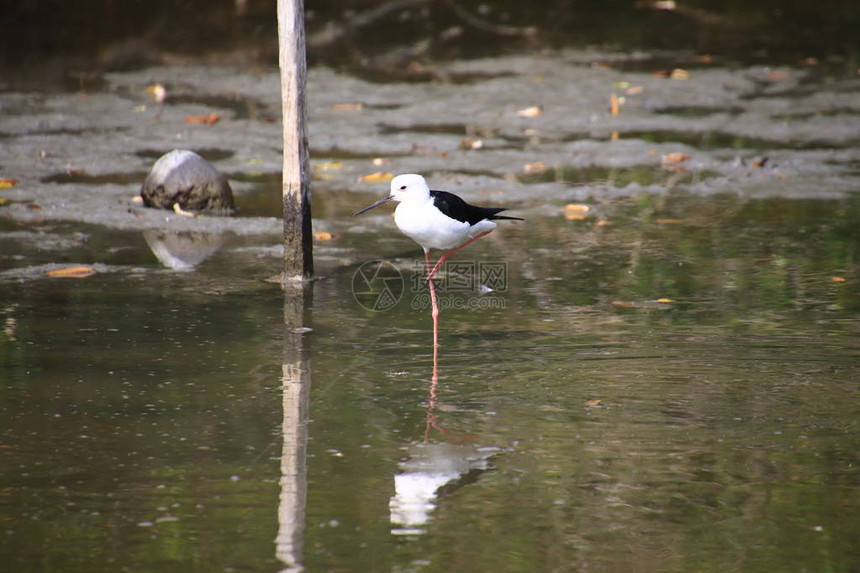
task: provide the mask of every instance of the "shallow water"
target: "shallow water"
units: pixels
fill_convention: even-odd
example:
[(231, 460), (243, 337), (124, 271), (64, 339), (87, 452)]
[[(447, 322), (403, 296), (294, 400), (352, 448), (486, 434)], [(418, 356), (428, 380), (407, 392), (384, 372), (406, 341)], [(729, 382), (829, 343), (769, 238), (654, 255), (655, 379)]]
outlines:
[[(730, 194), (705, 198), (671, 192), (591, 204), (585, 219), (563, 205), (516, 209), (526, 222), (511, 222), (458, 255), (443, 282), (438, 380), (434, 381), (429, 310), (414, 264), (421, 252), (397, 232), (386, 214), (364, 221), (370, 234), (347, 216), (353, 206), (320, 201), (340, 235), (316, 246), (320, 280), (314, 284), (302, 335), (284, 327), (284, 293), (266, 280), (280, 266), (276, 251), (255, 249), (278, 238), (231, 238), (194, 272), (163, 271), (141, 235), (58, 224), (50, 232), (78, 246), (64, 251), (70, 262), (89, 259), (103, 265), (95, 275), (80, 279), (27, 278), (2, 284), (0, 479), (0, 559), (10, 570), (275, 571), (286, 566), (275, 556), (281, 472), (284, 362), (298, 336), (303, 342), (310, 382), (303, 562), (308, 571), (713, 571), (853, 571), (858, 563), (859, 412), (857, 260), (860, 207), (855, 197), (837, 201), (744, 200)], [(4, 241), (1, 271), (57, 261), (56, 253), (35, 248), (28, 236)], [(363, 292), (359, 273), (379, 268), (379, 258), (392, 264)], [(398, 301), (369, 311), (387, 285)]]

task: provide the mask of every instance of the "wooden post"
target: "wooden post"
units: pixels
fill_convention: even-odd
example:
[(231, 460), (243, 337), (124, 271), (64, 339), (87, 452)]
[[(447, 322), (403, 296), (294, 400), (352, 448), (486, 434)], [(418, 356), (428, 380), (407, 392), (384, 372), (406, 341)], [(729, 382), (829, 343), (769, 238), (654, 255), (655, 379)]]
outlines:
[(284, 271), (283, 278), (285, 282), (311, 278), (313, 274), (310, 174), (308, 148), (306, 132), (306, 59), (303, 0), (278, 0), (279, 64), (280, 68), (283, 128), (283, 179), (282, 183), (284, 228)]

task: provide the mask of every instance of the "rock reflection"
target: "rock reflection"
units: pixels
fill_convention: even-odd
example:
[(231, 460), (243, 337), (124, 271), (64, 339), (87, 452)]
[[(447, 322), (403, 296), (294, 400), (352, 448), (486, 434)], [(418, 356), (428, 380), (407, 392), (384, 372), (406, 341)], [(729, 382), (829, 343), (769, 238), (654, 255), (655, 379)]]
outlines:
[(143, 234), (148, 245), (159, 261), (167, 267), (176, 270), (190, 271), (221, 248), (225, 240), (225, 235), (199, 232), (169, 232), (154, 230), (147, 230)]

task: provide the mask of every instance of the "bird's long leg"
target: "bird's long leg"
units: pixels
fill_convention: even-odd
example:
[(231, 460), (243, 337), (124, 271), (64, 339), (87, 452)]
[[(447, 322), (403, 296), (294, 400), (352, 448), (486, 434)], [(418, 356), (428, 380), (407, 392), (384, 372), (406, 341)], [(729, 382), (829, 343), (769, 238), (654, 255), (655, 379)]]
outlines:
[(430, 291), (432, 310), (433, 325), (434, 329), (433, 336), (433, 348), (434, 358), (433, 356), (434, 371), (435, 373), (437, 367), (438, 351), (438, 319), (439, 311), (436, 297), (435, 286), (430, 274), (431, 265), (429, 255), (429, 249), (424, 249), (425, 255), (426, 267), (428, 271), (428, 276), (427, 278)]
[[(492, 229), (489, 230), (481, 233), (470, 239), (459, 246), (449, 251), (442, 255), (435, 265), (432, 270), (428, 272), (428, 282), (450, 255), (454, 254), (473, 242), (483, 237), (492, 232)], [(425, 256), (427, 253), (425, 250)]]

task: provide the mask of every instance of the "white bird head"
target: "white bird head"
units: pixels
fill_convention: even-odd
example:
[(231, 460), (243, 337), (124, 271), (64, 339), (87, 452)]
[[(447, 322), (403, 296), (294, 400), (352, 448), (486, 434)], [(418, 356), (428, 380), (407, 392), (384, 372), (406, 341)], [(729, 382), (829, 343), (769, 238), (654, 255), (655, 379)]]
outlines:
[(416, 174), (403, 174), (395, 177), (391, 180), (390, 187), (390, 194), (371, 205), (354, 213), (353, 216), (356, 216), (385, 203), (392, 200), (400, 202), (404, 201), (425, 199), (429, 197), (430, 190), (423, 176)]

